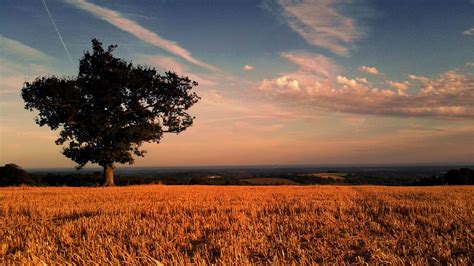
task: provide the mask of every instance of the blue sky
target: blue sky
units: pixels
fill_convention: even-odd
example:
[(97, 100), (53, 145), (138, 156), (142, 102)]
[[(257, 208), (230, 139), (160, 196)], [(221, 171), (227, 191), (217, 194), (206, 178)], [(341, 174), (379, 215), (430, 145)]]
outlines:
[[(473, 143), (474, 135), (473, 119), (474, 5), (473, 1), (351, 1), (347, 0), (293, 1), (288, 0), (236, 1), (110, 1), (44, 0), (72, 59), (71, 63), (42, 1), (23, 1), (3, 0), (0, 11), (1, 59), (1, 163), (13, 161), (33, 166), (69, 165), (53, 144), (54, 132), (36, 128), (32, 120), (34, 115), (23, 110), (19, 93), (22, 82), (44, 74), (75, 75), (78, 61), (94, 37), (106, 44), (117, 44), (116, 56), (163, 70), (170, 69), (189, 76), (201, 83), (197, 91), (204, 99), (194, 110), (198, 117), (197, 124), (181, 137), (171, 136), (169, 142), (148, 148), (152, 154), (138, 161), (137, 165), (154, 165), (158, 162), (170, 165), (289, 163), (472, 163), (474, 152), (462, 147)], [(15, 131), (27, 132), (28, 142), (41, 144), (50, 160), (38, 163), (33, 155), (27, 155), (17, 151), (24, 140)], [(178, 146), (193, 151), (188, 159), (167, 158), (164, 153)], [(440, 149), (461, 149), (455, 154), (432, 155)], [(325, 157), (319, 153), (329, 145), (337, 148)], [(403, 142), (407, 153), (417, 154), (411, 157), (395, 147)], [(193, 152), (209, 154), (198, 159), (192, 156)], [(221, 148), (212, 148), (209, 139), (214, 139)], [(432, 143), (437, 140), (442, 142), (441, 148)], [(304, 151), (299, 150), (306, 146), (312, 147)]]
[[(269, 76), (275, 71), (287, 68), (284, 61), (278, 58), (279, 53), (291, 50), (308, 50), (332, 56), (325, 48), (311, 46), (285, 23), (277, 3), (267, 1), (94, 1), (95, 4), (120, 12), (125, 16), (166, 38), (183, 45), (194, 54), (229, 71), (239, 72), (239, 65), (254, 61), (267, 71)], [(429, 75), (464, 64), (466, 59), (474, 56), (472, 40), (459, 33), (471, 28), (474, 20), (474, 5), (468, 1), (374, 1), (365, 3), (360, 1), (342, 8), (349, 14), (353, 13), (363, 29), (363, 37), (356, 41), (350, 57), (335, 57), (338, 63), (357, 68), (361, 61), (367, 64), (383, 66), (395, 75), (408, 71), (419, 70), (420, 74)], [(116, 43), (120, 45), (119, 51), (124, 57), (133, 58), (134, 53), (164, 53), (161, 49), (146, 44), (106, 22), (102, 21), (64, 1), (50, 0), (46, 2), (74, 59), (78, 59), (87, 48), (91, 37), (97, 37), (105, 43)], [(16, 40), (46, 53), (62, 61), (67, 59), (66, 54), (61, 52), (62, 48), (41, 1), (4, 1), (3, 7), (0, 11), (0, 29), (4, 37)]]

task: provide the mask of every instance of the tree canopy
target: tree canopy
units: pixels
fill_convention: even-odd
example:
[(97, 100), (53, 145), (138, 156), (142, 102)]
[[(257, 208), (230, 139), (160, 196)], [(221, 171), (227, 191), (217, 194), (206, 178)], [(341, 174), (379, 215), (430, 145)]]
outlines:
[(105, 168), (103, 172), (109, 171), (112, 177), (110, 185), (114, 185), (112, 171), (114, 163), (134, 163), (133, 155), (143, 156), (146, 151), (140, 148), (143, 142), (154, 142), (159, 143), (164, 133), (179, 133), (192, 125), (194, 118), (186, 111), (200, 99), (192, 90), (198, 83), (170, 71), (163, 74), (157, 73), (156, 69), (140, 65), (136, 66), (119, 58), (114, 57), (112, 53), (117, 46), (111, 45), (104, 49), (98, 39), (92, 39), (92, 53), (86, 51), (80, 61), (78, 74), (75, 78), (51, 76), (39, 77), (33, 82), (25, 82), (22, 93), (26, 109), (39, 111), (35, 122), (40, 126), (47, 126), (54, 130), (59, 130), (59, 135), (55, 143), (63, 146), (63, 155), (77, 163), (77, 167), (81, 168), (88, 163), (96, 163)]

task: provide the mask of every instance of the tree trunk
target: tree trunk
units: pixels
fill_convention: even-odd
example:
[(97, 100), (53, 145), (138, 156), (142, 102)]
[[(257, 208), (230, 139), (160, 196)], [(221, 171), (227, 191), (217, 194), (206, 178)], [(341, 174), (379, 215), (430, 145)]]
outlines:
[(103, 186), (112, 186), (116, 185), (114, 183), (113, 176), (114, 178), (113, 171), (113, 166), (111, 165), (108, 165), (104, 166), (104, 182)]

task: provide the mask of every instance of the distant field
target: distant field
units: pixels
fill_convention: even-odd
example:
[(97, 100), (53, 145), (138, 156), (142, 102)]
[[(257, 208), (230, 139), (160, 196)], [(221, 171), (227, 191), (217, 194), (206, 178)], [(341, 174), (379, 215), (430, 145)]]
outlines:
[(323, 178), (331, 178), (337, 180), (342, 180), (346, 179), (344, 178), (347, 174), (348, 173), (343, 173), (337, 172), (335, 173), (319, 173), (303, 174), (299, 175), (302, 176), (315, 176)]
[(294, 185), (298, 184), (298, 183), (288, 179), (280, 178), (251, 178), (247, 179), (241, 179), (240, 182), (244, 184), (259, 185)]
[(89, 264), (93, 262), (101, 264), (212, 264), (296, 264), (333, 263), (449, 264), (473, 265), (474, 261), (474, 186), (418, 187), (322, 186), (161, 186), (157, 185), (107, 188), (39, 188), (21, 187), (0, 189), (0, 265), (35, 263), (39, 264)]

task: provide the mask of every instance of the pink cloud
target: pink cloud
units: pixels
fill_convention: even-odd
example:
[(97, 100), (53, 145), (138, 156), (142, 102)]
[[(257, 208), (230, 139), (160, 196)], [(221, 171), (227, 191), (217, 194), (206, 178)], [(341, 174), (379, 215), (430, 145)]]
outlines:
[(348, 46), (360, 38), (362, 34), (353, 19), (340, 13), (336, 7), (337, 1), (333, 0), (314, 1), (308, 0), (299, 1), (283, 0), (279, 0), (278, 3), (283, 9), (289, 26), (306, 40), (311, 45), (327, 49), (336, 54), (341, 55), (348, 55)]
[(251, 71), (255, 69), (255, 67), (251, 65), (245, 65), (243, 68), (243, 70), (247, 71)]
[(293, 63), (299, 67), (299, 72), (303, 72), (307, 75), (309, 74), (323, 78), (327, 78), (332, 77), (335, 73), (340, 72), (340, 67), (331, 59), (325, 56), (319, 54), (304, 52), (286, 52), (281, 54), (281, 57)]
[(371, 74), (378, 74), (379, 72), (377, 68), (375, 67), (361, 66), (360, 68), (359, 66), (359, 71)]
[(424, 82), (428, 82), (429, 80), (429, 78), (421, 76), (418, 76), (410, 74), (409, 76), (408, 74), (408, 79), (416, 81)]
[(270, 92), (274, 94), (292, 94), (299, 95), (304, 92), (309, 93), (315, 92), (326, 83), (330, 80), (336, 78), (336, 74), (340, 72), (340, 67), (329, 58), (319, 54), (303, 52), (288, 52), (281, 54), (281, 57), (286, 59), (293, 63), (299, 67), (297, 71), (288, 73), (284, 73), (279, 76), (269, 80), (267, 79), (263, 80), (258, 87), (258, 90), (263, 91)]
[(273, 93), (282, 94), (287, 94), (298, 93), (300, 90), (300, 86), (298, 80), (295, 79), (288, 76), (283, 75), (273, 80), (264, 80), (260, 86), (258, 88), (259, 90), (264, 91), (269, 91), (273, 90), (275, 92)]
[(402, 95), (407, 96), (406, 91), (409, 87), (410, 85), (408, 81), (401, 82), (397, 82), (389, 80), (387, 83), (390, 87), (397, 89), (399, 95)]
[[(388, 88), (379, 88), (362, 78), (351, 79), (334, 73), (327, 75), (333, 78), (324, 78), (308, 70), (304, 65), (300, 63), (300, 70), (293, 73), (286, 73), (270, 80), (263, 80), (259, 88), (262, 92), (273, 96), (275, 100), (298, 106), (305, 106), (314, 110), (321, 109), (349, 113), (400, 116), (450, 118), (463, 118), (474, 119), (474, 79), (469, 74), (454, 70), (443, 73), (434, 78), (430, 78), (411, 75), (407, 76), (411, 82), (406, 81), (402, 82), (386, 81)], [(419, 92), (407, 93), (408, 89), (411, 85), (419, 87)], [(293, 89), (289, 84), (298, 84), (298, 90)]]

